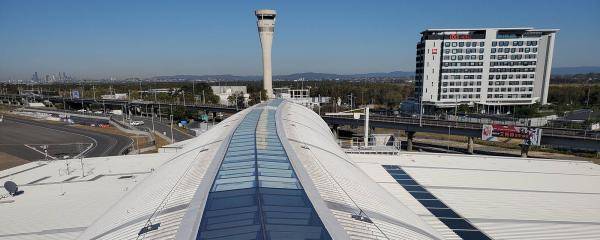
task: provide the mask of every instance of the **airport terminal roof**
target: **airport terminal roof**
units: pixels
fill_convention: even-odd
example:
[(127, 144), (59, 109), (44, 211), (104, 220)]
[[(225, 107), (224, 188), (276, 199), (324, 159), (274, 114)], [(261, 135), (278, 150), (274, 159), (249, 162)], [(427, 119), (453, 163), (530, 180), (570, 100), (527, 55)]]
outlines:
[(0, 172), (0, 179), (15, 181), (25, 193), (11, 197), (0, 189), (0, 239), (160, 239), (165, 238), (188, 239), (458, 239), (470, 237), (508, 239), (597, 239), (600, 235), (600, 167), (589, 162), (415, 153), (402, 153), (397, 155), (347, 154), (337, 144), (326, 123), (314, 111), (288, 101), (274, 100), (250, 108), (228, 118), (199, 137), (171, 145), (154, 154), (63, 160), (41, 163), (30, 163)]
[[(419, 202), (420, 197), (411, 194), (412, 188), (403, 186), (418, 184), (475, 227), (493, 239), (598, 239), (600, 235), (600, 167), (590, 162), (578, 161), (483, 156), (470, 156), (450, 154), (416, 153), (403, 153), (396, 156), (352, 154), (350, 158), (363, 170), (389, 192), (442, 233), (448, 238), (453, 238), (452, 232), (445, 231), (444, 225), (440, 226), (432, 211)], [(417, 183), (399, 183), (383, 166), (398, 166)]]

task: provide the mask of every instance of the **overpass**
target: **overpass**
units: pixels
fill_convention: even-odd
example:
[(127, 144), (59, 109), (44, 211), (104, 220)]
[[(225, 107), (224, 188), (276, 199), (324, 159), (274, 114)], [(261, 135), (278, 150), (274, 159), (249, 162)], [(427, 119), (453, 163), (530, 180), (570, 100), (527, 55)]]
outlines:
[[(85, 98), (78, 99), (66, 98), (58, 96), (25, 95), (9, 94), (2, 94), (0, 97), (0, 103), (17, 104), (17, 105), (24, 104), (28, 102), (36, 102), (49, 101), (53, 103), (59, 103), (68, 105), (75, 108), (83, 106), (101, 105), (109, 109), (138, 108), (141, 110), (154, 108), (156, 110), (166, 106), (183, 106), (189, 110), (202, 110), (208, 112), (217, 113), (217, 112), (234, 114), (240, 110), (236, 108), (217, 104), (203, 104), (199, 105), (195, 104), (179, 104), (159, 102), (149, 101), (140, 101), (98, 99), (83, 99)], [(155, 113), (162, 112), (160, 111), (155, 111)]]
[[(481, 138), (482, 124), (478, 123), (461, 122), (441, 120), (422, 119), (421, 121), (415, 118), (399, 117), (369, 116), (369, 124), (371, 128), (382, 128), (403, 130), (407, 132), (407, 147), (412, 148), (412, 140), (416, 132), (424, 132), (442, 134), (467, 136), (469, 140), (469, 152), (472, 152), (473, 138)], [(560, 149), (589, 151), (600, 152), (600, 132), (589, 131), (573, 129), (542, 128), (542, 132), (541, 145)], [(364, 116), (359, 119), (354, 119), (353, 116), (321, 116), (325, 121), (335, 129), (339, 126), (343, 125), (352, 126), (364, 126)], [(526, 153), (528, 149), (522, 149)]]

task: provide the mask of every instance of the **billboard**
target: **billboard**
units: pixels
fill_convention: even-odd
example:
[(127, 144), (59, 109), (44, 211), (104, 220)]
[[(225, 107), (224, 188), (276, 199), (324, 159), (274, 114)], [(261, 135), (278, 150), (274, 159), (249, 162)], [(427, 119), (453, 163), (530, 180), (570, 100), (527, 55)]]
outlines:
[(72, 91), (71, 95), (73, 99), (79, 99), (80, 97), (80, 95), (79, 91), (76, 90), (72, 90)]
[(540, 145), (542, 129), (538, 128), (527, 127), (523, 127), (508, 125), (492, 124), (490, 125), (483, 125), (482, 132), (482, 139), (486, 141), (497, 141), (497, 137), (510, 138), (523, 139), (523, 144), (528, 145)]

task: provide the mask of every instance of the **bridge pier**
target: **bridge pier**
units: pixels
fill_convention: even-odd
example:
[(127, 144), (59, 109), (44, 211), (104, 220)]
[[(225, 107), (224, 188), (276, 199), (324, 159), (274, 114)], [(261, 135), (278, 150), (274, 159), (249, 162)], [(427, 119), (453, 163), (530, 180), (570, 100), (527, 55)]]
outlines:
[(529, 149), (530, 146), (525, 144), (520, 144), (521, 150), (521, 157), (526, 158), (528, 157), (528, 153)]
[(407, 151), (413, 151), (413, 141), (415, 133), (416, 132), (411, 131), (407, 131), (406, 133), (407, 137)]
[(337, 139), (335, 140), (339, 139), (339, 125), (333, 125), (332, 128), (332, 133), (334, 137), (334, 139)]
[(472, 137), (468, 137), (468, 143), (467, 150), (469, 154), (473, 154), (474, 152), (474, 138)]

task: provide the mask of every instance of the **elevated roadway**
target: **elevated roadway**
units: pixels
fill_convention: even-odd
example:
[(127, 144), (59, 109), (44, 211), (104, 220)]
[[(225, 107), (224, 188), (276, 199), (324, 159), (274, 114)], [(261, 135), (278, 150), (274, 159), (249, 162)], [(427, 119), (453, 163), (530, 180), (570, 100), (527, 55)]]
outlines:
[[(370, 127), (375, 128), (379, 128), (396, 129), (414, 133), (419, 132), (424, 132), (441, 134), (458, 135), (476, 138), (481, 138), (482, 124), (478, 123), (459, 122), (440, 120), (422, 119), (420, 122), (417, 118), (395, 117), (370, 116)], [(600, 132), (571, 129), (542, 128), (542, 132), (541, 145), (550, 146), (555, 148), (577, 150), (593, 151), (597, 152), (600, 151)], [(329, 124), (335, 126), (347, 125), (352, 126), (364, 126), (364, 117), (359, 119), (355, 119), (351, 116), (321, 116)]]

